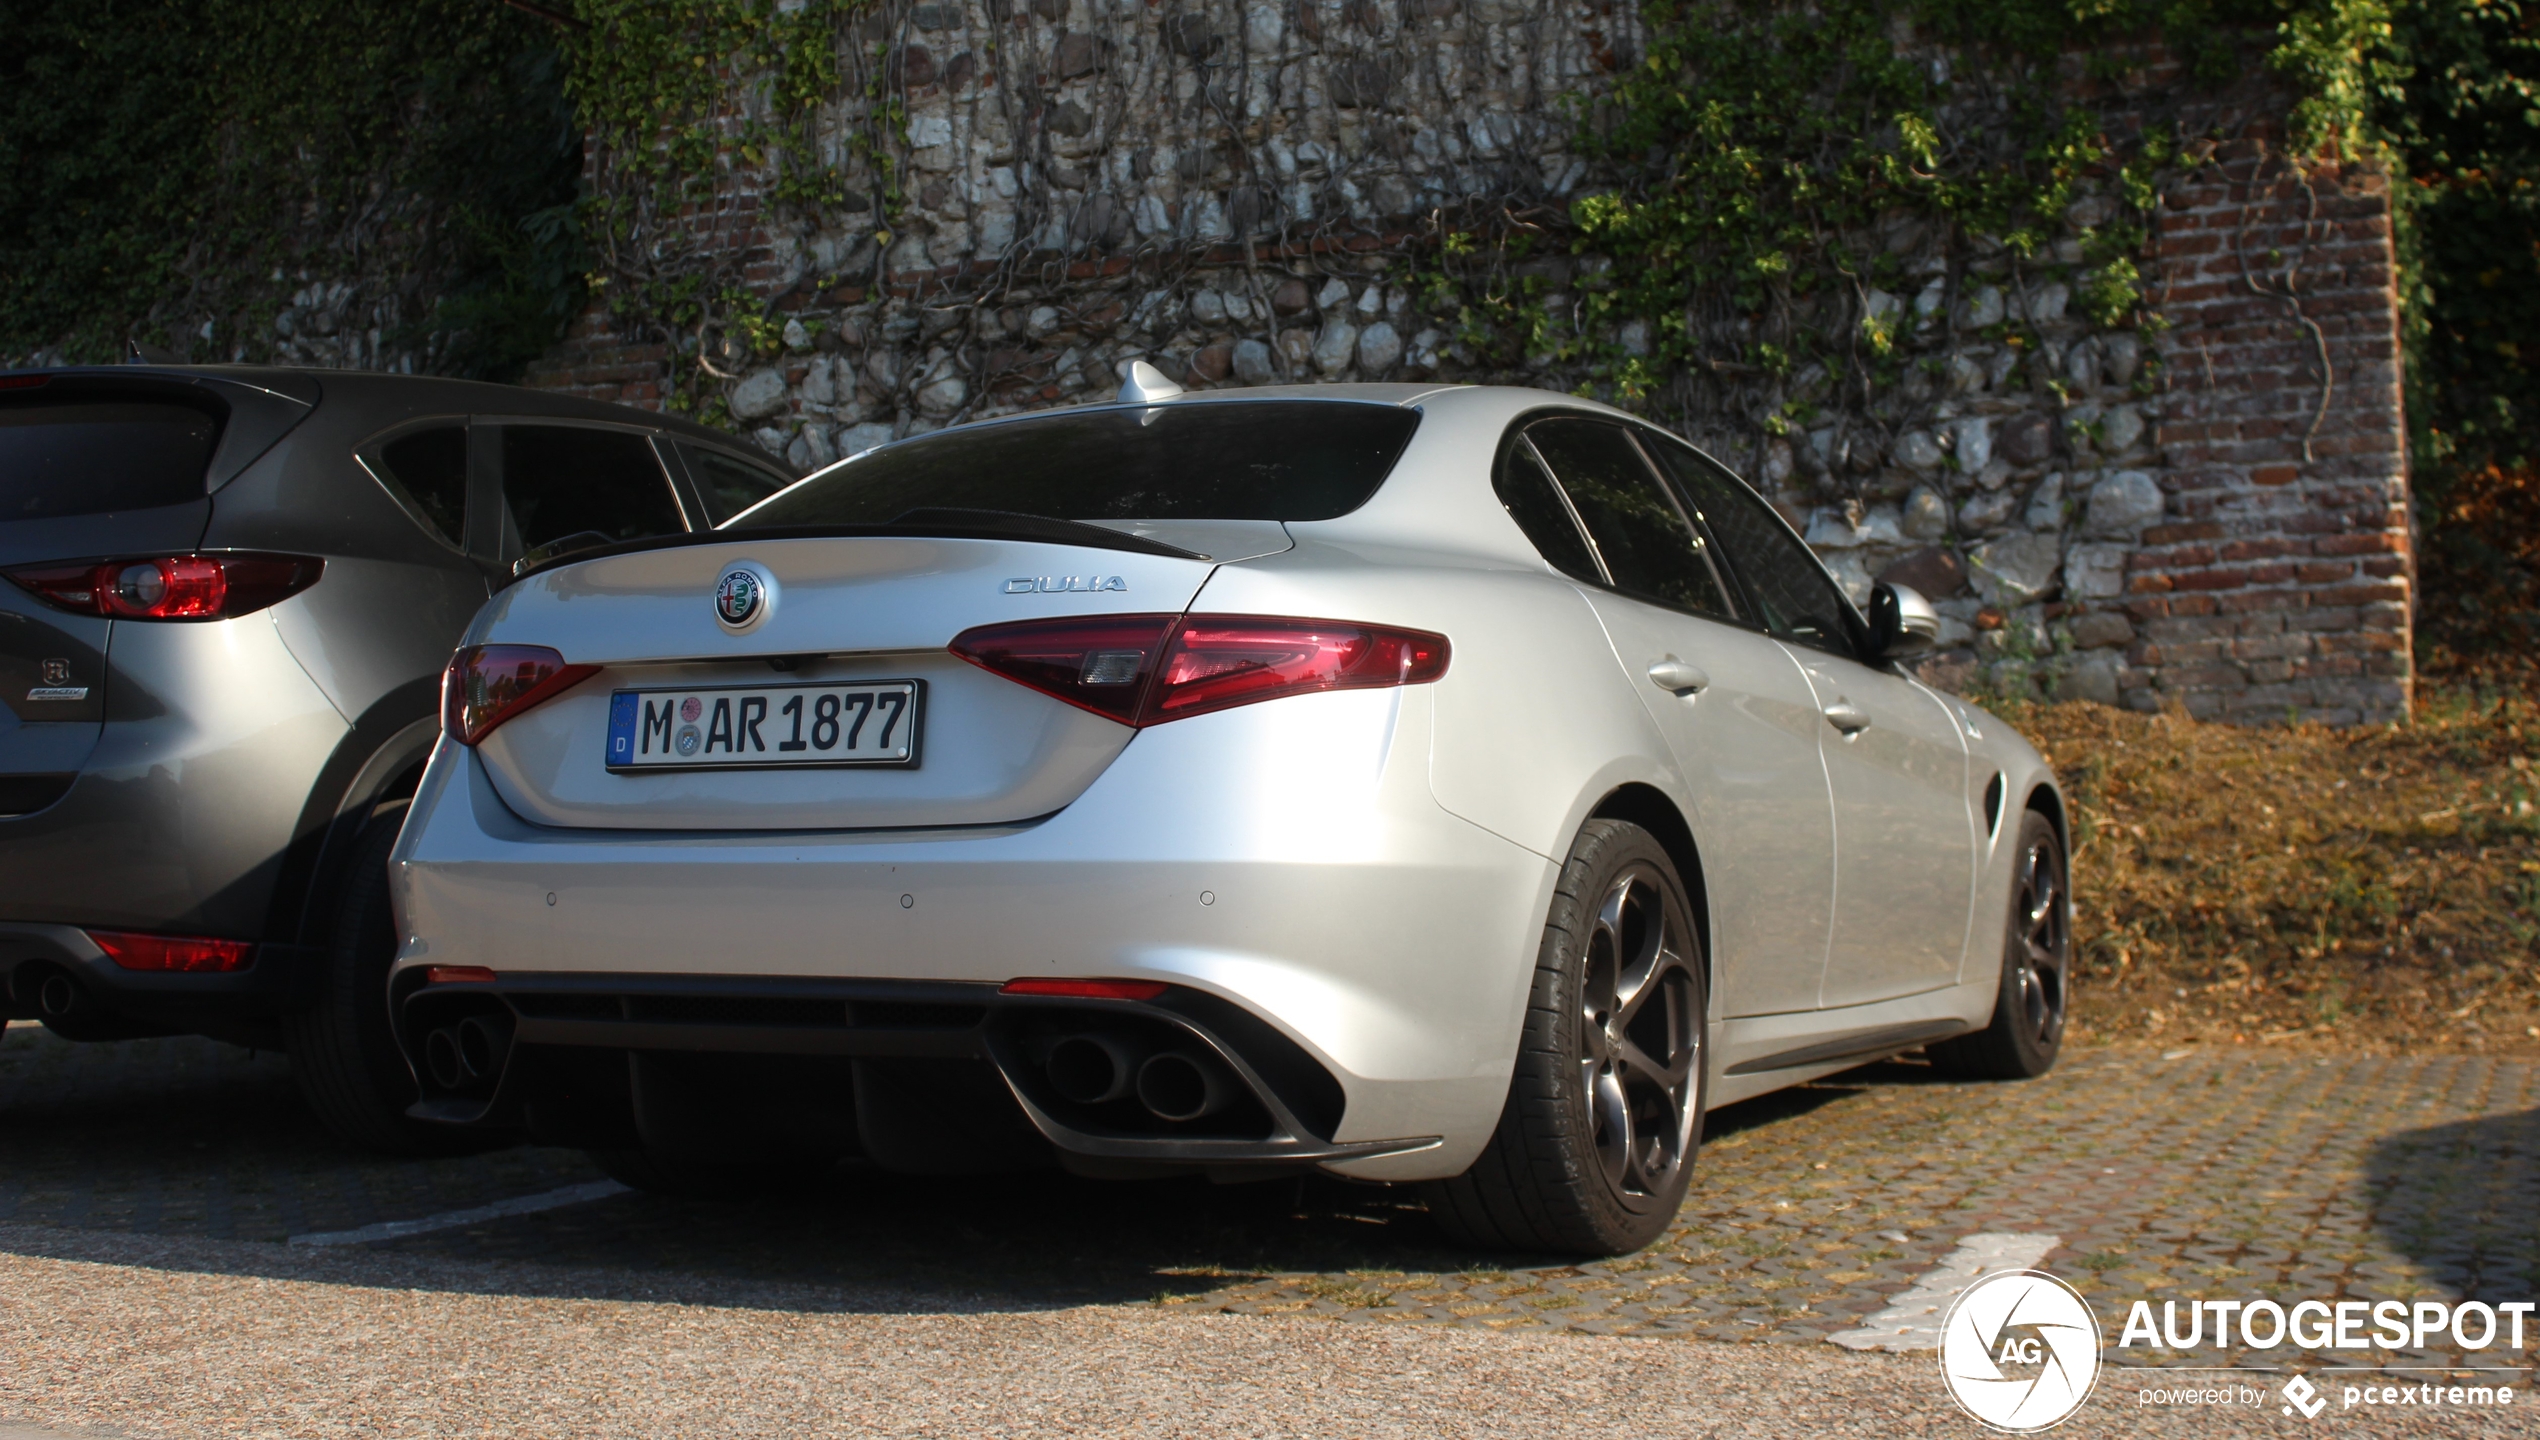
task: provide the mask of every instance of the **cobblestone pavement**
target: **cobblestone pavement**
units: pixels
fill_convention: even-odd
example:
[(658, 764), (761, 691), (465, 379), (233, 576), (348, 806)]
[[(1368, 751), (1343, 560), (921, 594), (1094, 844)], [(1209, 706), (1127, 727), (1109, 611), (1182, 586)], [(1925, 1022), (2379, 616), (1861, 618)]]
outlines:
[[(815, 1190), (722, 1206), (633, 1195), (379, 1243), (374, 1253), (611, 1269), (659, 1279), (669, 1291), (737, 1281), (835, 1287), (834, 1309), (1031, 1310), (1104, 1302), (1258, 1314), (1321, 1314), (1354, 1321), (1812, 1343), (1858, 1324), (1974, 1232), (2046, 1233), (2063, 1241), (2042, 1263), (2089, 1295), (2112, 1339), (2133, 1300), (2540, 1299), (2540, 1063), (2471, 1057), (2361, 1058), (2228, 1049), (2179, 1054), (2126, 1048), (2084, 1052), (2042, 1081), (2012, 1085), (1945, 1082), (1912, 1062), (1872, 1066), (1715, 1115), (1691, 1196), (1670, 1235), (1640, 1255), (1585, 1265), (1514, 1256), (1482, 1264), (1436, 1239), (1411, 1193), (1321, 1181), (1221, 1188), (1195, 1183), (1101, 1184), (1052, 1175), (918, 1182), (846, 1169)], [(0, 1223), (263, 1241), (456, 1210), (596, 1179), (579, 1155), (531, 1148), (434, 1161), (383, 1161), (329, 1141), (297, 1102), (283, 1061), (189, 1039), (78, 1047), (17, 1027), (0, 1044)], [(2535, 1351), (2474, 1356), (2406, 1351), (2332, 1357), (2339, 1364), (2505, 1363)], [(2224, 1357), (2208, 1346), (2191, 1354), (2108, 1351), (2117, 1363), (2288, 1363), (2294, 1354)]]

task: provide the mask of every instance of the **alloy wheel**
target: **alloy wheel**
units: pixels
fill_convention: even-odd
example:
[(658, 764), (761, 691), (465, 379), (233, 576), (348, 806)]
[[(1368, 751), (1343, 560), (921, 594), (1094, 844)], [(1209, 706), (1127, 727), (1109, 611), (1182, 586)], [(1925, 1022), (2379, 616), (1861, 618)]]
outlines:
[(2069, 961), (2068, 911), (2059, 857), (2051, 840), (2041, 839), (2029, 845), (2018, 866), (2013, 913), (2017, 1002), (2029, 1035), (2043, 1047), (2057, 1043), (2065, 1023)]
[(1657, 870), (1637, 863), (1616, 876), (1601, 899), (1589, 934), (1581, 997), (1579, 1065), (1599, 1163), (1610, 1186), (1627, 1207), (1642, 1210), (1666, 1194), (1687, 1160), (1699, 1112), (1703, 1026), (1690, 937), (1679, 932), (1683, 920), (1672, 914)]

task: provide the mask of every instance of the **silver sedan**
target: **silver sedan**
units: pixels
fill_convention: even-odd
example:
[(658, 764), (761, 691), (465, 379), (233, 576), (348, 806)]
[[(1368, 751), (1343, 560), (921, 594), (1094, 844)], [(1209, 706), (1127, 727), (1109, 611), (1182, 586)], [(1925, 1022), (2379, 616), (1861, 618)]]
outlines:
[(2008, 725), (1901, 672), (1937, 629), (1919, 596), (1881, 585), (1860, 612), (1775, 510), (1718, 462), (1623, 411), (1519, 388), (1362, 385), (1185, 394), (1140, 366), (1116, 403), (974, 424), (893, 443), (818, 472), (709, 533), (627, 543), (531, 570), (479, 614), (445, 681), (445, 729), (391, 862), (404, 939), (390, 1001), (423, 1094), (416, 1116), (587, 1148), (630, 1183), (687, 1193), (742, 1188), (860, 1157), (887, 1169), (958, 1176), (1049, 1165), (1120, 1178), (1198, 1171), (1229, 1181), (1312, 1167), (1363, 1180), (1423, 1183), (1446, 1231), (1481, 1246), (1610, 1254), (1654, 1239), (1683, 1196), (1706, 1109), (1912, 1048), (1957, 1074), (2034, 1076), (2056, 1059), (2070, 974), (2063, 804), (2046, 764)]

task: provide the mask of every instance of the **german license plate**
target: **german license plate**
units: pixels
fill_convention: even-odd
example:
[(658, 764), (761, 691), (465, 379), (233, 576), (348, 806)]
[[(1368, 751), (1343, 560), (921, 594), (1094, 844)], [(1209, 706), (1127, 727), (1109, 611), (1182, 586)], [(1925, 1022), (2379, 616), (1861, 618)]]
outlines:
[(847, 683), (616, 691), (613, 695), (606, 756), (607, 769), (620, 772), (665, 769), (849, 766), (915, 766), (918, 762), (924, 684), (914, 679)]

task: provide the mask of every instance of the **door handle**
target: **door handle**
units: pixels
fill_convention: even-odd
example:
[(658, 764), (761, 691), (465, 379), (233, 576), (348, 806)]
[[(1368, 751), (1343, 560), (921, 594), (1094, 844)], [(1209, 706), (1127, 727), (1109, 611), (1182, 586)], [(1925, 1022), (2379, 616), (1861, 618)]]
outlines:
[(1707, 673), (1697, 666), (1671, 657), (1654, 664), (1646, 671), (1650, 681), (1660, 688), (1681, 696), (1698, 692), (1708, 687), (1711, 681)]
[(1848, 737), (1868, 728), (1872, 722), (1870, 714), (1847, 700), (1839, 700), (1832, 704), (1825, 706), (1822, 712), (1827, 721)]

